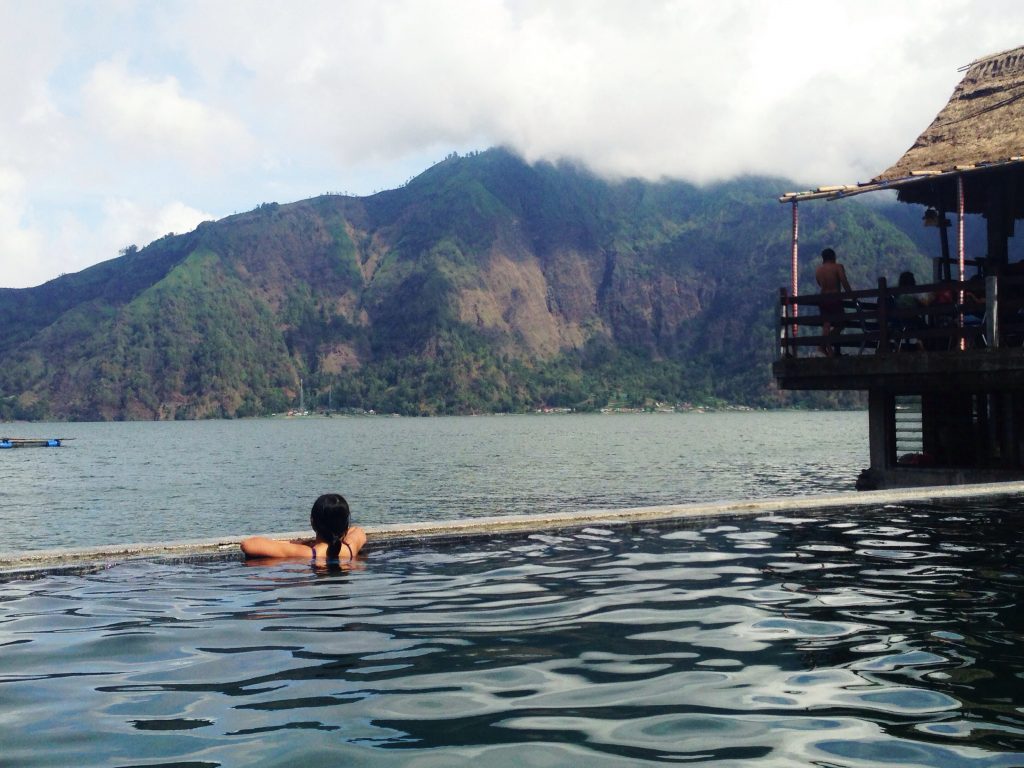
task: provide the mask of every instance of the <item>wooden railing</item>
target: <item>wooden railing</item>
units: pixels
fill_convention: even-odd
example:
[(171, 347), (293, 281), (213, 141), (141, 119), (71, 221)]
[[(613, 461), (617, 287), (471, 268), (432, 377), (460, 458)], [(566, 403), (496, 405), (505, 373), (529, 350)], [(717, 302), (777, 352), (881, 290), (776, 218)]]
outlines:
[[(876, 289), (840, 293), (843, 311), (826, 316), (821, 315), (821, 305), (836, 301), (837, 294), (817, 294), (793, 297), (781, 288), (777, 333), (779, 357), (846, 354), (869, 355), (901, 354), (906, 352), (982, 349), (1024, 345), (1024, 276), (988, 277), (985, 281), (953, 281), (908, 287), (889, 287), (884, 278), (880, 278)], [(823, 326), (828, 320), (832, 331), (826, 337)]]

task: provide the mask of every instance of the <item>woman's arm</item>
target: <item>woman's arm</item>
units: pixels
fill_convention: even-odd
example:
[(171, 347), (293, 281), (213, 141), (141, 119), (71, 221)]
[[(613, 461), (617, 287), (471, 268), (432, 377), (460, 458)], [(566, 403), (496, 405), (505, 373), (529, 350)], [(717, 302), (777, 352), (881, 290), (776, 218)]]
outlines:
[[(311, 558), (313, 553), (310, 545), (255, 536), (247, 538), (241, 542), (240, 547), (247, 558)], [(343, 539), (342, 555), (355, 558), (366, 542), (366, 535), (364, 530), (357, 526), (351, 526)]]
[(276, 540), (259, 536), (244, 539), (239, 546), (247, 558), (277, 558), (300, 557), (309, 559), (312, 555), (310, 546), (289, 541)]

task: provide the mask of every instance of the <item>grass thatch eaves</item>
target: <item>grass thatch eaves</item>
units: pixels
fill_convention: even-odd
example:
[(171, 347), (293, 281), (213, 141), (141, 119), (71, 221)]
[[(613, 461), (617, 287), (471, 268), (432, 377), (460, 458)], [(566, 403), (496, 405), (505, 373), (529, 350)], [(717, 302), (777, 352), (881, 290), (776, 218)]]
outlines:
[(954, 91), (950, 100), (931, 124), (896, 163), (873, 180), (877, 183), (906, 178), (914, 175), (961, 170), (1024, 159), (1024, 46), (977, 60), (967, 67), (965, 75)]
[(947, 211), (956, 209), (956, 178), (963, 177), (966, 189), (965, 212), (989, 214), (995, 195), (1012, 218), (1024, 218), (1024, 50), (1023, 46), (976, 60), (964, 68), (966, 72), (947, 104), (914, 143), (895, 164), (868, 182), (822, 187), (804, 192), (789, 192), (779, 198), (781, 202), (826, 198), (833, 199), (883, 189), (898, 189), (901, 201), (940, 207)]

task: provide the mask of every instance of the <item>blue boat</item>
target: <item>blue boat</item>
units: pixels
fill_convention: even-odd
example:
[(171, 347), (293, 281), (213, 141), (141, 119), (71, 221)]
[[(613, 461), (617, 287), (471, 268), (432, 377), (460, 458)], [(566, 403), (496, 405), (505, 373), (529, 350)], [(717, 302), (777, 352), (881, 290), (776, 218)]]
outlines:
[(16, 438), (4, 437), (0, 439), (0, 449), (7, 449), (31, 447), (61, 447), (64, 440), (69, 438)]

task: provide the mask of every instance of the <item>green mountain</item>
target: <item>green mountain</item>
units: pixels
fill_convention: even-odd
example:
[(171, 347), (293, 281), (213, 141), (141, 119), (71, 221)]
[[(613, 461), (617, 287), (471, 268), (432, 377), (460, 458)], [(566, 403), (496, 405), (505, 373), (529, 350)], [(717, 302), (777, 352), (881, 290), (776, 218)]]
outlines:
[[(527, 164), (508, 151), (497, 149), (442, 161), (401, 188), (362, 198), (331, 195), (284, 205), (273, 203), (123, 252), (123, 256), (31, 289), (0, 289), (0, 418), (125, 419), (232, 417), (282, 411), (297, 405), (301, 378), (308, 406), (425, 414), (513, 411), (543, 407), (599, 408), (607, 404), (722, 400), (766, 407), (792, 402), (774, 389), (770, 375), (778, 287), (789, 283), (789, 209), (775, 199), (794, 184), (778, 179), (744, 178), (701, 188), (684, 182), (605, 181), (574, 165)], [(878, 273), (895, 277), (903, 268), (930, 275), (919, 218), (895, 203), (867, 205), (851, 202), (802, 206), (801, 235), (805, 289), (811, 291), (814, 255), (827, 244), (836, 248), (856, 285), (872, 286)]]

